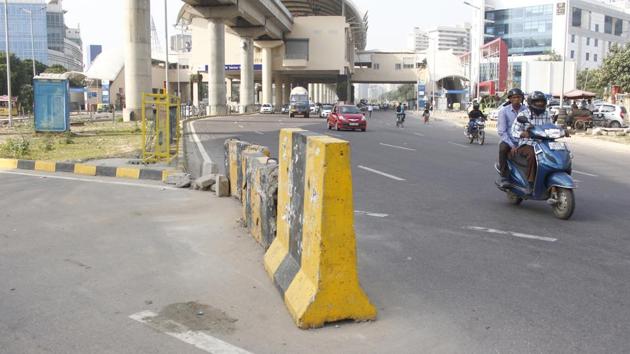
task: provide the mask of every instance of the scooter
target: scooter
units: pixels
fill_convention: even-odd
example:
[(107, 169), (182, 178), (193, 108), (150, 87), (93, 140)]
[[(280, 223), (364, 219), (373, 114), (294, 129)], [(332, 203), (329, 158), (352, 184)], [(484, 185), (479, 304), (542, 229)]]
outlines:
[[(533, 191), (529, 194), (529, 184), (527, 180), (527, 160), (519, 156), (508, 160), (511, 182), (508, 186), (497, 183), (497, 187), (506, 193), (508, 199), (511, 204), (518, 205), (524, 200), (532, 200), (545, 201), (552, 207), (554, 215), (559, 219), (568, 220), (572, 215), (575, 208), (575, 201), (574, 190), (576, 186), (571, 176), (572, 168), (572, 155), (566, 143), (555, 140), (565, 137), (565, 130), (552, 124), (529, 127), (530, 136), (533, 140), (533, 146), (536, 156), (537, 168)], [(519, 117), (519, 122), (524, 124), (528, 122), (527, 117)], [(499, 165), (495, 164), (495, 168), (500, 175)]]
[(481, 120), (475, 120), (467, 125), (464, 129), (465, 129), (465, 135), (469, 140), (469, 145), (476, 141), (482, 146), (485, 142), (485, 122)]
[(396, 127), (403, 128), (404, 126), (405, 113), (398, 112), (397, 115)]

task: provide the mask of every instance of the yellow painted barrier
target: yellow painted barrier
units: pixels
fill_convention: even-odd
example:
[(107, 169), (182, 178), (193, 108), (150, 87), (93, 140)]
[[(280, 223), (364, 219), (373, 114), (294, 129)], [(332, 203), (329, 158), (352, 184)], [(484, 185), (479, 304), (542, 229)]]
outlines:
[(283, 129), (280, 134), (278, 194), (277, 236), (265, 255), (265, 267), (284, 297), (285, 303), (297, 326), (301, 328), (319, 327), (329, 322), (351, 319), (359, 321), (376, 319), (376, 310), (360, 286), (357, 271), (356, 244), (353, 221), (354, 216), (349, 142), (297, 129)]
[(120, 167), (116, 169), (116, 177), (132, 179), (139, 179), (140, 177), (140, 169), (136, 168), (130, 168)]
[(74, 173), (76, 174), (90, 176), (96, 176), (96, 166), (81, 164), (75, 164), (74, 169)]
[(18, 164), (18, 160), (16, 159), (8, 159), (0, 158), (0, 169), (17, 169)]
[(56, 162), (44, 161), (35, 161), (35, 165), (34, 169), (38, 171), (53, 172), (57, 171), (56, 170)]

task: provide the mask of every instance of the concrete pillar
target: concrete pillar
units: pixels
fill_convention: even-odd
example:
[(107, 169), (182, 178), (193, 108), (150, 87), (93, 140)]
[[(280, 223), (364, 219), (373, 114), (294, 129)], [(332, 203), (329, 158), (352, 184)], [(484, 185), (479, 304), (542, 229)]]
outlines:
[(279, 112), (281, 108), (282, 104), (282, 83), (280, 79), (276, 78), (274, 88), (274, 111), (275, 111)]
[(313, 100), (314, 98), (314, 94), (313, 96), (314, 90), (314, 85), (311, 83), (309, 83), (307, 88), (308, 92), (309, 100)]
[(282, 91), (282, 105), (289, 104), (289, 94), (290, 86), (289, 82), (285, 81), (283, 84)]
[(208, 19), (209, 39), (208, 81), (208, 89), (209, 115), (223, 115), (227, 113), (226, 100), (225, 75), (225, 25), (221, 19), (212, 19)]
[(229, 107), (232, 97), (232, 87), (233, 83), (232, 79), (227, 78), (225, 79), (226, 95), (226, 100)]
[(253, 40), (250, 38), (242, 38), (241, 49), (241, 73), (240, 96), (239, 112), (241, 113), (252, 112), (254, 108), (254, 71), (253, 67), (254, 63), (253, 59), (254, 51)]
[(262, 47), (262, 52), (262, 104), (272, 103), (272, 52), (273, 48), (267, 47)]
[(142, 93), (152, 93), (152, 73), (151, 55), (150, 0), (128, 0), (124, 2), (123, 40), (125, 52), (124, 60), (125, 70), (125, 108), (123, 114), (124, 121), (137, 120), (141, 120)]
[(322, 84), (324, 83), (318, 85), (318, 90), (319, 102), (322, 103), (328, 103), (328, 101), (325, 95), (326, 91), (326, 84)]
[(200, 99), (199, 94), (199, 87), (200, 83), (196, 82), (194, 82), (193, 85), (193, 104), (195, 107), (199, 107), (199, 103)]

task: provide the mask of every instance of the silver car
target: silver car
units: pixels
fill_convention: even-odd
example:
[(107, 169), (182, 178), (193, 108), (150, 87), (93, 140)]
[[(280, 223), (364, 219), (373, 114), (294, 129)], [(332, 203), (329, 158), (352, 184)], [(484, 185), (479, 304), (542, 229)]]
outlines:
[(607, 127), (614, 128), (619, 128), (627, 126), (628, 120), (627, 110), (623, 106), (606, 103), (595, 105), (594, 116), (604, 119)]

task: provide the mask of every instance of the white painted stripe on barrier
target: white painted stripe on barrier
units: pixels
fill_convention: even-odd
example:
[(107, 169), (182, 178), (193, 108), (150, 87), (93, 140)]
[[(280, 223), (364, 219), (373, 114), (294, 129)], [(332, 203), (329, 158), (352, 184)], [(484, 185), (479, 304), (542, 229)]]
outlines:
[(390, 215), (387, 214), (379, 213), (374, 213), (365, 211), (355, 210), (355, 214), (362, 215), (370, 216), (375, 217), (384, 218)]
[[(209, 353), (213, 353), (217, 354), (221, 353), (240, 354), (252, 354), (245, 350), (202, 332), (189, 330), (181, 333), (164, 331), (147, 320), (158, 315), (151, 311), (143, 311), (130, 315), (129, 318), (143, 324), (147, 325), (152, 328), (170, 336), (192, 345), (197, 348)], [(172, 321), (176, 324), (182, 327), (182, 325)]]
[(460, 147), (468, 149), (470, 147), (462, 144), (452, 142), (448, 142), (449, 144)]
[(410, 151), (417, 151), (416, 149), (410, 148), (399, 146), (393, 145), (382, 143), (379, 144), (382, 146), (384, 146), (398, 149)]
[(208, 163), (212, 163), (212, 161), (207, 152), (203, 146), (198, 136), (197, 135), (194, 125), (196, 121), (194, 121), (190, 123), (191, 132), (192, 134), (193, 140), (196, 144), (204, 161)]
[(473, 226), (469, 226), (465, 228), (473, 231), (478, 231), (485, 232), (493, 234), (507, 235), (520, 238), (531, 239), (549, 242), (556, 242), (557, 240), (556, 238), (546, 237), (516, 232), (506, 231), (483, 227)]
[(157, 189), (166, 190), (181, 190), (181, 188), (176, 188), (167, 186), (159, 185), (147, 184), (128, 182), (124, 182), (113, 180), (107, 180), (97, 179), (97, 177), (89, 178), (85, 178), (65, 176), (55, 175), (50, 174), (30, 173), (24, 172), (4, 171), (0, 171), (0, 174), (9, 174), (27, 176), (41, 178), (53, 179), (66, 180), (96, 183), (116, 185), (129, 186), (145, 188)]
[(579, 174), (592, 177), (600, 177), (597, 175), (593, 174), (577, 170), (572, 170), (573, 173)]
[(370, 168), (360, 165), (357, 166), (357, 167), (364, 170), (377, 174), (397, 181), (405, 181), (405, 179), (386, 173), (381, 171)]

